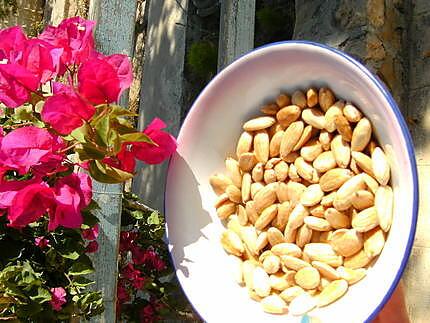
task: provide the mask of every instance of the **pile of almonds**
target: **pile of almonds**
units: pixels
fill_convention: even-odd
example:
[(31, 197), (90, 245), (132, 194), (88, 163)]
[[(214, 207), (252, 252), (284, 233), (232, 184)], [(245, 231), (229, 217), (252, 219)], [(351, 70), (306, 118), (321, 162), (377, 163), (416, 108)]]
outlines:
[(389, 185), (390, 169), (384, 152), (373, 137), (371, 123), (353, 104), (337, 99), (329, 88), (310, 89), (305, 92), (297, 91), (291, 95), (282, 94), (277, 97), (276, 101), (261, 108), (264, 115), (248, 121), (243, 125), (244, 131), (239, 138), (236, 151), (237, 159), (228, 157), (225, 163), (228, 175), (216, 174), (210, 177), (210, 184), (218, 196), (215, 205), (219, 218), (226, 221), (227, 229), (221, 234), (221, 243), (231, 259), (235, 269), (234, 276), (238, 283), (246, 286), (251, 298), (261, 303), (263, 310), (269, 313), (301, 315), (317, 307), (323, 307), (342, 297), (350, 286), (365, 277), (368, 266), (381, 252), (392, 221), (393, 193)]

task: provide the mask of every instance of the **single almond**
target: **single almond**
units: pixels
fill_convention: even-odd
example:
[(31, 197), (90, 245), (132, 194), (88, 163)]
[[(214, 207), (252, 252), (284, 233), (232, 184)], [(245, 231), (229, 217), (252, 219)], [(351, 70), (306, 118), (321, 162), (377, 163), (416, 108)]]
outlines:
[(256, 250), (258, 253), (266, 247), (268, 243), (268, 237), (267, 232), (263, 231), (258, 235), (256, 243)]
[(343, 296), (347, 291), (348, 289), (348, 284), (346, 280), (340, 279), (339, 280), (335, 280), (333, 281), (325, 287), (317, 297), (316, 300), (317, 298), (318, 307), (323, 307), (328, 305), (332, 303)]
[(377, 256), (381, 253), (385, 243), (385, 236), (384, 231), (379, 228), (376, 228), (364, 233), (363, 238), (364, 236), (364, 250), (366, 254), (369, 258), (372, 258)]
[(254, 138), (254, 153), (256, 158), (258, 162), (266, 163), (268, 161), (269, 155), (269, 146), (270, 142), (268, 132), (264, 130), (260, 130), (255, 133)]
[(294, 165), (297, 169), (297, 172), (299, 176), (308, 181), (312, 183), (315, 183), (319, 181), (319, 177), (317, 172), (312, 166), (312, 165), (305, 161), (303, 157), (299, 157), (295, 160)]
[(281, 262), (288, 268), (297, 271), (305, 267), (311, 267), (311, 265), (303, 260), (296, 257), (291, 256), (287, 255), (283, 255), (285, 256), (280, 256)]
[(293, 148), (293, 151), (296, 151), (302, 148), (311, 138), (313, 134), (313, 130), (312, 126), (309, 125), (305, 127), (300, 138), (297, 143)]
[(325, 210), (324, 216), (332, 228), (336, 229), (341, 229), (350, 227), (351, 224), (348, 216), (334, 208), (329, 208)]
[(345, 257), (348, 257), (353, 255), (362, 249), (363, 245), (363, 241), (362, 234), (353, 229), (341, 229), (337, 230), (331, 235), (329, 243), (335, 251), (337, 253)]
[(365, 149), (369, 142), (372, 134), (372, 127), (369, 120), (366, 118), (362, 118), (357, 124), (353, 131), (351, 143), (351, 147), (352, 151), (362, 151)]
[(245, 203), (250, 200), (251, 196), (251, 189), (252, 179), (251, 174), (247, 173), (244, 173), (242, 177), (241, 193), (242, 201)]
[(301, 121), (294, 121), (296, 122), (291, 123), (285, 131), (282, 138), (280, 149), (280, 157), (284, 159), (285, 161), (285, 158), (293, 149), (301, 137), (302, 134), (304, 129), (304, 123)]
[(288, 177), (289, 177), (291, 181), (297, 182), (301, 182), (302, 178), (300, 177), (298, 173), (297, 168), (295, 165), (296, 164), (290, 164), (288, 173)]
[(311, 184), (305, 189), (300, 198), (300, 203), (304, 205), (305, 206), (313, 206), (319, 203), (324, 195), (324, 193), (321, 188), (319, 184)]
[(277, 178), (276, 173), (274, 169), (267, 169), (264, 171), (264, 175), (263, 178), (265, 183), (268, 184), (273, 183), (277, 181)]
[(282, 291), (279, 295), (284, 301), (289, 302), (290, 302), (295, 298), (301, 294), (305, 292), (301, 287), (297, 286), (291, 286), (293, 287), (289, 287)]
[(370, 192), (371, 192), (375, 195), (377, 190), (379, 186), (379, 183), (371, 176), (365, 173), (362, 173), (363, 179), (366, 184), (366, 186)]
[(259, 217), (256, 221), (254, 225), (257, 230), (262, 230), (267, 226), (268, 226), (271, 221), (276, 217), (278, 205), (277, 204), (273, 204), (264, 209)]
[(318, 139), (321, 144), (323, 149), (327, 151), (328, 150), (329, 150), (331, 146), (331, 142), (333, 138), (333, 135), (330, 133), (324, 130), (321, 130), (319, 135)]
[(300, 154), (303, 158), (305, 160), (308, 162), (313, 162), (323, 151), (321, 144), (316, 140), (311, 140), (304, 146), (300, 149)]
[(307, 106), (307, 100), (303, 92), (298, 90), (292, 94), (291, 101), (293, 105), (296, 105), (303, 109), (304, 108)]
[(268, 240), (271, 246), (274, 246), (281, 243), (285, 242), (285, 239), (283, 233), (278, 229), (274, 227), (272, 227), (267, 230), (268, 238)]
[(237, 212), (238, 220), (240, 224), (240, 225), (245, 226), (248, 224), (248, 216), (245, 207), (242, 205), (238, 205)]
[(288, 310), (287, 306), (284, 300), (279, 296), (275, 294), (266, 297), (262, 299), (260, 303), (264, 311), (271, 314), (283, 314), (287, 312)]
[(352, 216), (352, 221), (351, 223), (353, 228), (357, 230), (359, 232), (366, 232), (376, 227), (379, 223), (376, 209), (375, 207), (372, 207), (365, 209), (356, 214)]
[(271, 288), (278, 291), (282, 291), (289, 287), (290, 285), (286, 278), (286, 274), (281, 272), (282, 273), (277, 273), (270, 275), (269, 279), (270, 279)]
[(334, 121), (337, 130), (342, 137), (342, 139), (348, 142), (350, 142), (352, 138), (352, 130), (350, 125), (347, 119), (341, 114), (335, 117)]
[(372, 259), (367, 256), (363, 248), (360, 251), (353, 255), (348, 257), (345, 257), (343, 266), (347, 268), (355, 269), (362, 268), (366, 267), (370, 262)]
[(288, 164), (284, 161), (282, 160), (274, 166), (274, 169), (277, 181), (282, 182), (284, 182), (288, 177)]
[(246, 131), (256, 131), (265, 129), (271, 127), (276, 121), (276, 119), (270, 116), (262, 116), (264, 117), (259, 117), (252, 119), (248, 121), (243, 125), (243, 129)]
[(265, 184), (262, 182), (253, 182), (250, 187), (250, 191), (251, 199), (255, 199), (256, 194), (264, 187), (265, 187)]
[(291, 201), (291, 203), (296, 204), (300, 201), (301, 196), (305, 190), (306, 186), (300, 183), (291, 181), (284, 186), (286, 191), (286, 196), (287, 200)]
[(242, 265), (243, 278), (245, 283), (245, 285), (249, 290), (253, 290), (253, 279), (254, 269), (256, 268), (256, 264), (253, 261), (249, 260), (245, 260)]
[(225, 250), (229, 253), (240, 257), (244, 251), (244, 247), (242, 242), (240, 238), (234, 231), (228, 229), (222, 233), (221, 236), (221, 244)]
[(261, 112), (267, 115), (273, 116), (274, 115), (278, 112), (280, 108), (277, 104), (273, 103), (271, 103), (264, 105), (260, 110)]
[(293, 204), (288, 201), (279, 204), (278, 208), (278, 212), (276, 217), (275, 226), (277, 228), (281, 231), (283, 232), (288, 222), (289, 216), (293, 208)]
[(282, 131), (277, 131), (272, 137), (270, 141), (269, 148), (269, 155), (270, 157), (274, 157), (279, 156), (281, 143), (283, 137), (284, 131), (280, 130)]
[(226, 188), (233, 183), (231, 179), (225, 175), (223, 174), (215, 174), (210, 177), (209, 181), (212, 188), (217, 195), (220, 195), (224, 193)]
[(258, 218), (258, 213), (256, 209), (255, 208), (255, 202), (253, 201), (247, 201), (245, 205), (246, 213), (247, 211), (248, 221), (253, 224), (254, 224)]
[(331, 142), (331, 150), (333, 151), (335, 159), (339, 167), (344, 168), (348, 167), (348, 166), (350, 162), (351, 155), (351, 151), (349, 143), (343, 139), (341, 135), (336, 135)]
[(368, 271), (364, 268), (358, 268), (356, 269), (348, 268), (341, 266), (337, 268), (336, 269), (336, 270), (342, 279), (346, 280), (350, 286), (351, 285), (352, 285), (359, 281), (365, 277)]
[(338, 105), (334, 104), (329, 108), (325, 114), (325, 129), (329, 132), (334, 132), (336, 129), (335, 118), (342, 115), (342, 108)]
[(278, 272), (281, 266), (279, 257), (274, 255), (269, 255), (269, 256), (265, 258), (262, 264), (264, 269), (266, 273), (271, 274)]
[(257, 211), (257, 212), (261, 212), (264, 209), (270, 206), (275, 202), (277, 198), (276, 193), (278, 183), (272, 183), (265, 186), (255, 195), (254, 200), (254, 206)]
[(330, 89), (323, 87), (319, 89), (319, 104), (322, 110), (325, 112), (335, 103), (335, 98), (333, 93)]
[(269, 295), (271, 290), (270, 284), (270, 280), (268, 275), (264, 270), (264, 269), (260, 267), (256, 267), (254, 268), (253, 277), (253, 283), (252, 283), (254, 291), (261, 297), (265, 297)]
[(278, 96), (276, 99), (276, 104), (281, 108), (287, 106), (291, 104), (291, 99), (289, 95), (285, 93), (283, 93), (279, 95)]
[(304, 218), (309, 215), (309, 211), (307, 207), (303, 206), (300, 202), (294, 208), (290, 214), (288, 219), (287, 228), (292, 229), (296, 229), (300, 227), (304, 222)]
[(241, 190), (234, 185), (229, 185), (226, 189), (226, 193), (229, 198), (232, 202), (238, 203), (242, 203)]
[(326, 120), (324, 115), (320, 110), (312, 108), (310, 108), (302, 111), (302, 119), (308, 124), (317, 129), (324, 129), (325, 127)]
[(365, 188), (365, 183), (362, 174), (354, 176), (346, 181), (342, 185), (338, 190), (335, 198), (333, 204), (336, 209), (340, 211), (347, 210), (351, 205), (351, 198), (354, 193)]
[(250, 152), (252, 149), (253, 140), (253, 136), (250, 132), (244, 131), (239, 138), (237, 145), (236, 152), (237, 157), (240, 158), (240, 156), (244, 153)]
[(330, 151), (325, 151), (318, 155), (313, 161), (313, 166), (318, 172), (323, 173), (327, 172), (327, 171), (336, 167), (337, 165), (336, 160), (332, 151), (328, 150)]
[(324, 174), (322, 175), (320, 179), (320, 183), (321, 189), (325, 192), (329, 192), (337, 189), (350, 179), (351, 179), (353, 174), (350, 170), (346, 169), (339, 168), (335, 168), (328, 171)]
[(347, 120), (352, 123), (356, 123), (359, 122), (362, 117), (362, 113), (353, 105), (349, 102), (347, 102), (343, 109), (343, 113)]
[(341, 278), (338, 272), (334, 268), (327, 264), (323, 262), (317, 261), (312, 261), (311, 265), (315, 268), (320, 272), (321, 276), (328, 278), (330, 280), (334, 280), (339, 279)]
[(235, 213), (236, 213), (237, 206), (236, 203), (229, 201), (224, 203), (216, 209), (218, 217), (222, 220), (226, 219), (231, 215)]
[(279, 243), (272, 246), (271, 251), (274, 255), (276, 255), (280, 257), (286, 255), (295, 257), (300, 258), (302, 255), (301, 249), (295, 244), (293, 243), (281, 242), (283, 243)]
[(254, 154), (255, 153), (251, 153), (247, 152), (249, 153), (244, 153), (239, 157), (238, 161), (240, 169), (244, 172), (246, 172), (250, 171), (254, 168), (257, 163), (257, 160)]
[(375, 196), (375, 206), (378, 220), (379, 224), (383, 231), (387, 232), (390, 228), (392, 223), (393, 213), (393, 192), (391, 186), (380, 186), (377, 190)]
[(227, 201), (229, 201), (229, 198), (227, 194), (226, 193), (222, 193), (224, 194), (219, 195), (216, 200), (214, 204), (214, 207), (217, 208), (219, 207)]
[(356, 173), (356, 175), (361, 173), (361, 171), (358, 166), (355, 160), (352, 158), (350, 161), (350, 166), (349, 166), (351, 170), (352, 170), (355, 175)]
[(313, 309), (317, 306), (317, 302), (315, 298), (310, 295), (309, 292), (304, 292), (292, 300), (289, 306), (289, 313), (290, 313), (294, 316), (301, 316), (305, 314)]
[(309, 208), (310, 212), (311, 215), (320, 218), (324, 218), (325, 208), (323, 205), (315, 205)]
[(264, 174), (264, 164), (262, 163), (257, 163), (252, 170), (252, 178), (254, 182), (260, 182), (263, 180)]
[(297, 230), (296, 241), (296, 245), (301, 248), (302, 248), (308, 243), (311, 241), (313, 231), (310, 227), (305, 224), (304, 224)]
[(283, 161), (281, 158), (277, 157), (274, 157), (270, 158), (264, 166), (264, 168), (265, 170), (272, 169), (280, 162)]
[(328, 264), (334, 267), (338, 267), (338, 266), (342, 265), (343, 260), (342, 256), (337, 255), (331, 245), (326, 243), (310, 243), (305, 246), (303, 252), (313, 261), (320, 261)]
[(351, 202), (353, 207), (358, 210), (362, 210), (370, 207), (374, 205), (374, 197), (372, 193), (366, 190), (361, 190), (354, 193), (353, 194), (351, 198)]
[[(278, 200), (282, 203), (283, 202), (290, 201), (290, 199), (288, 193), (288, 184), (281, 182), (280, 182), (277, 187), (277, 192), (276, 192)], [(292, 183), (290, 182), (289, 182), (287, 183)], [(300, 185), (302, 185), (301, 183)]]
[(299, 119), (299, 118), (301, 114), (301, 109), (299, 106), (295, 105), (291, 105), (284, 107), (277, 112), (276, 116), (277, 120), (283, 127), (287, 127), (292, 123)]
[(297, 271), (295, 275), (295, 280), (296, 284), (303, 288), (307, 290), (317, 288), (320, 282), (320, 274), (318, 270), (312, 267), (304, 267)]
[(315, 88), (311, 88), (307, 90), (306, 94), (307, 102), (307, 106), (312, 108), (313, 107), (318, 104), (318, 92)]
[(368, 174), (372, 176), (373, 176), (372, 163), (372, 161), (370, 157), (363, 153), (362, 152), (352, 151), (351, 154), (352, 157), (355, 161), (358, 166), (359, 167)]
[(242, 177), (240, 169), (239, 164), (237, 161), (232, 158), (227, 158), (225, 162), (226, 168), (229, 176), (234, 185), (235, 185), (239, 188), (241, 187), (242, 181)]
[(235, 213), (228, 218), (227, 224), (227, 228), (231, 230), (237, 234), (240, 235), (241, 227), (242, 227), (239, 222), (238, 217)]
[(240, 229), (240, 233), (239, 235), (242, 240), (249, 251), (255, 255), (257, 255), (258, 254), (256, 250), (257, 234), (256, 229), (255, 227), (251, 225), (252, 226), (242, 226)]
[(382, 185), (387, 185), (388, 182), (390, 178), (390, 167), (387, 158), (381, 148), (377, 147), (373, 150), (372, 157), (371, 156), (372, 162), (372, 168), (374, 176), (378, 182)]
[(333, 204), (334, 198), (335, 200), (336, 192), (334, 191), (324, 196), (321, 201), (321, 205), (324, 207), (331, 207)]
[(288, 163), (294, 163), (295, 159), (299, 157), (299, 153), (294, 151), (290, 153), (283, 158), (284, 161)]
[(304, 222), (308, 227), (315, 231), (328, 231), (332, 229), (329, 222), (326, 220), (322, 218), (311, 216), (307, 216), (306, 218), (305, 216)]

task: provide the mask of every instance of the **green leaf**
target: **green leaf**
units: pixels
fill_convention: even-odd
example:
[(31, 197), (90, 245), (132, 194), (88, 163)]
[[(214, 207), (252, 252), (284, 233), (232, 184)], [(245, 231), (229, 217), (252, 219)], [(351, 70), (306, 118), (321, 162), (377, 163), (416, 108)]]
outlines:
[(134, 113), (127, 109), (117, 105), (111, 105), (111, 112), (108, 114), (112, 117), (134, 117), (139, 115), (135, 113)]
[(101, 160), (106, 157), (107, 152), (101, 150), (94, 145), (90, 143), (86, 143), (82, 145), (82, 148), (79, 148), (75, 149), (78, 154), (81, 161), (90, 160)]
[(73, 284), (74, 285), (80, 287), (86, 287), (95, 284), (95, 282), (87, 278), (80, 276), (78, 276), (74, 278), (72, 282)]
[(159, 213), (155, 211), (153, 212), (152, 212), (150, 216), (147, 219), (147, 223), (150, 224), (154, 225), (158, 225), (160, 224)]
[(133, 174), (129, 173), (108, 165), (97, 160), (93, 160), (95, 161), (90, 161), (89, 166), (89, 171), (91, 176), (96, 180), (103, 183), (107, 183), (111, 184), (124, 182), (129, 179), (133, 178)]
[(86, 143), (90, 133), (91, 133), (91, 127), (89, 124), (85, 123), (82, 126), (72, 131), (70, 135), (72, 137), (78, 141), (82, 143)]
[(136, 132), (132, 133), (122, 134), (120, 137), (123, 142), (144, 142), (158, 146), (155, 142), (151, 141), (153, 140), (145, 134), (141, 132)]
[(118, 154), (119, 153), (121, 149), (122, 143), (119, 133), (113, 129), (111, 129), (108, 136), (108, 147), (111, 149), (114, 154)]
[(30, 296), (30, 299), (40, 304), (51, 300), (51, 295), (49, 291), (41, 287), (40, 286), (37, 290), (37, 294), (33, 296)]
[(131, 216), (136, 219), (139, 220), (143, 219), (144, 215), (144, 212), (140, 210), (134, 210), (130, 212)]
[(81, 255), (81, 257), (72, 265), (68, 274), (72, 276), (77, 276), (90, 274), (90, 273), (94, 272), (94, 269), (92, 263), (90, 259), (87, 255)]
[(27, 105), (29, 104), (16, 108), (13, 115), (13, 119), (17, 121), (27, 121), (35, 119), (32, 113), (33, 112), (32, 105)]
[(103, 143), (107, 148), (109, 145), (109, 140), (110, 124), (110, 120), (108, 116), (104, 116), (95, 124), (95, 128), (96, 132)]

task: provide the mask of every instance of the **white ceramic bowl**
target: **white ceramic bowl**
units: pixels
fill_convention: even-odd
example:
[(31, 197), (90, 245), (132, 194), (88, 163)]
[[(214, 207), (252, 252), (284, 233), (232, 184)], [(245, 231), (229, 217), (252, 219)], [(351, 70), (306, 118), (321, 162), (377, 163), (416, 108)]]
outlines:
[(238, 286), (232, 277), (226, 254), (218, 242), (223, 226), (216, 214), (213, 204), (215, 196), (208, 183), (209, 176), (216, 172), (224, 172), (224, 161), (227, 156), (234, 155), (236, 141), (242, 131), (240, 126), (248, 119), (259, 114), (259, 106), (274, 99), (281, 91), (291, 92), (296, 89), (305, 89), (310, 86), (329, 86), (338, 97), (354, 102), (372, 122), (378, 139), (388, 155), (391, 163), (393, 188), (395, 197), (394, 218), (390, 233), (382, 253), (377, 261), (369, 270), (367, 277), (352, 287), (343, 298), (329, 306), (309, 312), (309, 316), (318, 318), (323, 322), (357, 322), (370, 321), (388, 300), (402, 274), (411, 250), (416, 226), (418, 202), (418, 184), (413, 145), (407, 127), (395, 102), (381, 82), (356, 60), (337, 50), (316, 43), (297, 41), (287, 41), (266, 46), (253, 51), (235, 61), (215, 77), (196, 100), (181, 129), (178, 140), (178, 152), (171, 160), (168, 173), (165, 202), (169, 246), (179, 280), (190, 302), (206, 322), (300, 322), (303, 318), (265, 314), (258, 304), (249, 298), (245, 289)]

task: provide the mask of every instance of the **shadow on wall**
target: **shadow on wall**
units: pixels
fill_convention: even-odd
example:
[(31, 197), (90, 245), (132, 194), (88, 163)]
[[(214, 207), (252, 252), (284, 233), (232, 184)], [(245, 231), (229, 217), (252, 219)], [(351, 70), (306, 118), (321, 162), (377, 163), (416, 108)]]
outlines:
[[(16, 0), (12, 5), (17, 10), (10, 10), (10, 14), (0, 18), (0, 29), (8, 27), (17, 25), (21, 25), (28, 34), (35, 34), (38, 28), (43, 25), (43, 18), (44, 0)], [(3, 10), (7, 8), (1, 8)]]

